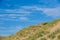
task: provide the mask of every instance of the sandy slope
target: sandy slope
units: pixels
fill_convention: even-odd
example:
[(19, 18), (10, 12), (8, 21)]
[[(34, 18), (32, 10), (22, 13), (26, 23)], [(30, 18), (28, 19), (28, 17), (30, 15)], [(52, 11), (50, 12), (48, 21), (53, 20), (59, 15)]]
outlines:
[[(32, 36), (37, 33), (36, 32), (39, 32), (40, 30), (39, 30), (40, 28), (42, 29), (45, 28), (45, 26), (44, 25), (39, 25), (35, 27), (31, 27), (31, 28), (29, 28), (30, 30), (23, 30), (27, 32), (24, 32), (27, 35), (23, 37), (23, 36), (22, 37), (18, 35), (16, 35), (16, 37), (14, 36), (13, 40), (25, 40), (26, 39), (29, 40), (29, 39), (26, 38), (29, 38), (29, 36)], [(59, 34), (56, 34), (56, 37), (54, 39), (52, 39), (48, 37), (51, 34), (56, 31), (57, 29), (60, 29), (60, 21), (52, 25), (54, 25), (49, 28), (49, 26), (48, 26), (48, 29), (46, 31), (44, 30), (45, 32), (48, 31), (48, 33), (43, 35), (42, 37), (39, 37), (39, 38), (36, 37), (34, 40), (41, 40), (41, 38), (46, 38), (46, 40), (57, 40), (57, 37)], [(44, 27), (42, 28), (42, 27)], [(47, 27), (46, 27), (47, 28)], [(23, 34), (24, 35), (24, 34)], [(37, 34), (38, 35), (38, 34)]]
[[(51, 40), (49, 37), (48, 39), (48, 35), (52, 33), (58, 29), (60, 28), (60, 22), (59, 22), (55, 24), (54, 25), (52, 29), (51, 29), (49, 34), (45, 35), (42, 37), (36, 39), (36, 40), (40, 40), (40, 39), (45, 37), (47, 40)], [(57, 35), (58, 35), (57, 33), (56, 38), (55, 38), (52, 40), (57, 40)]]

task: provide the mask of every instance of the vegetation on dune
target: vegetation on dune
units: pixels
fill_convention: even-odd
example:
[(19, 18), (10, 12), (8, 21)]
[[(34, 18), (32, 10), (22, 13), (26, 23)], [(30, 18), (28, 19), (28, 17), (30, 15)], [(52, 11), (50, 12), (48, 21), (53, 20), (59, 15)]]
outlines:
[(48, 40), (46, 38), (42, 38), (39, 40)]
[(57, 40), (60, 40), (60, 35), (59, 34), (57, 38), (59, 39)]
[(53, 30), (54, 27), (58, 27), (56, 26), (59, 21), (60, 23), (60, 19), (57, 20), (50, 22), (48, 22), (37, 25), (33, 26), (35, 25), (31, 26), (30, 26), (21, 30), (18, 32), (16, 34), (5, 37), (0, 36), (0, 40), (48, 40), (48, 39), (52, 40), (57, 39), (55, 40), (60, 40), (60, 34), (59, 36), (60, 32), (60, 28), (57, 29), (52, 32), (49, 31)]
[(0, 36), (0, 40), (3, 40), (7, 37)]

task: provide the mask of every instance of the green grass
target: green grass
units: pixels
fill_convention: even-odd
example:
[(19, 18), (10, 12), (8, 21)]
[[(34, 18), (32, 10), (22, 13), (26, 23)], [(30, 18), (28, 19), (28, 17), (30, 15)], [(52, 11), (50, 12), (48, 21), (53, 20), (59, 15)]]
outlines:
[(54, 39), (56, 36), (54, 32), (48, 36), (49, 38)]
[(51, 33), (48, 37), (52, 39), (53, 39), (57, 36), (56, 35), (60, 33), (60, 29), (57, 29), (55, 32)]
[(38, 38), (43, 36), (47, 34), (48, 32), (42, 29), (39, 29), (38, 32), (37, 32), (33, 35), (27, 38), (26, 40), (36, 40)]
[(39, 37), (42, 37), (44, 32), (44, 30), (40, 29), (38, 29), (40, 30), (33, 35), (26, 39), (27, 40), (34, 40)]
[(59, 34), (57, 38), (59, 39), (57, 40), (60, 40), (60, 35)]
[(39, 40), (48, 40), (46, 38), (42, 38)]

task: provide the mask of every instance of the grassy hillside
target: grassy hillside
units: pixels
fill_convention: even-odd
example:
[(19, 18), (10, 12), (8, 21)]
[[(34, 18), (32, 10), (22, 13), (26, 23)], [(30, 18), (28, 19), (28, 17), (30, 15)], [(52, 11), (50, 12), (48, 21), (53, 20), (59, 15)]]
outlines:
[(0, 37), (0, 40), (60, 40), (60, 19), (56, 20), (55, 20), (51, 22), (44, 23), (37, 25), (33, 26), (35, 25), (31, 26), (30, 26), (21, 30), (15, 34), (13, 35), (11, 35), (7, 37)]
[(7, 37), (0, 36), (0, 40), (3, 40)]

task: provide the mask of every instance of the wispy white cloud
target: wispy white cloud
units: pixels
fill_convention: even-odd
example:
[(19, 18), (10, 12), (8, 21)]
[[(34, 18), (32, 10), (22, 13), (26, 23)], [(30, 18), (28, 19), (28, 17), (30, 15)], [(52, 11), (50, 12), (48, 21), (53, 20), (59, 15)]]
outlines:
[(20, 7), (27, 10), (31, 9), (29, 10), (38, 10), (39, 9), (40, 11), (42, 7), (40, 6), (22, 6)]
[[(45, 8), (45, 7), (38, 6), (36, 5), (36, 6), (35, 5), (34, 6), (21, 6), (19, 9), (0, 9), (0, 12), (4, 12), (9, 14), (0, 14), (0, 17), (8, 17), (8, 20), (10, 20), (10, 19), (15, 19), (15, 18), (18, 18), (17, 20), (19, 19), (19, 20), (28, 20), (29, 18), (25, 17), (25, 16), (31, 16), (32, 13), (35, 11), (40, 11), (41, 12), (42, 10), (43, 14), (47, 15), (47, 16), (51, 16), (51, 17), (59, 17), (60, 16), (60, 7), (55, 7), (55, 8)], [(30, 12), (29, 10), (31, 10)], [(19, 14), (17, 14), (18, 12)], [(10, 14), (11, 13), (11, 14)], [(13, 13), (13, 14), (12, 13)], [(19, 17), (19, 18), (18, 17)], [(3, 19), (3, 18), (2, 19)]]
[[(20, 19), (19, 17), (29, 16), (32, 12), (28, 11), (22, 8), (19, 8), (19, 9), (0, 9), (0, 12), (1, 13), (0, 16), (1, 18), (0, 18), (1, 20), (3, 19), (3, 20), (10, 20), (11, 19), (12, 20), (12, 19), (19, 18)], [(23, 19), (25, 19), (23, 18)], [(6, 13), (6, 14), (5, 14)], [(22, 18), (21, 18), (22, 19)]]
[(55, 17), (59, 17), (60, 15), (60, 7), (51, 8), (47, 8), (39, 6), (24, 6), (21, 8), (28, 9), (34, 11), (41, 11), (48, 16)]
[(5, 16), (10, 17), (18, 17), (25, 16), (29, 16), (31, 14), (27, 13), (20, 13), (18, 14), (0, 14), (0, 17), (7, 17)]
[(4, 17), (8, 15), (6, 14), (0, 14), (0, 17)]
[(44, 13), (49, 16), (55, 17), (59, 17), (60, 15), (60, 8), (45, 8), (47, 9), (43, 10)]
[(29, 16), (31, 14), (25, 14), (27, 13), (23, 14), (0, 14), (0, 20), (7, 20), (16, 21), (20, 21), (18, 20), (22, 21), (26, 21), (30, 19), (25, 16)]
[(32, 13), (28, 11), (20, 8), (18, 9), (0, 9), (0, 13)]
[(19, 17), (20, 20), (25, 20), (26, 21), (30, 19), (27, 17)]

